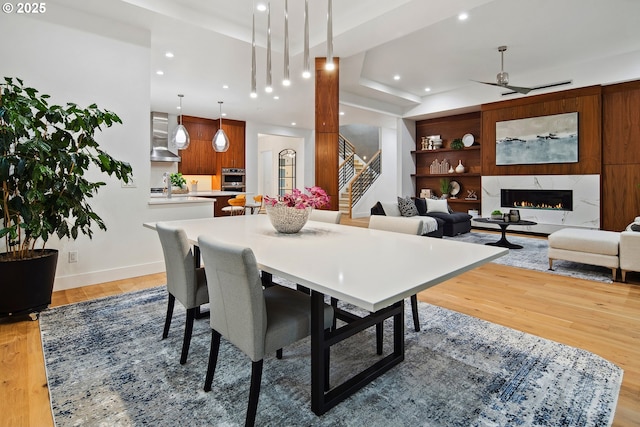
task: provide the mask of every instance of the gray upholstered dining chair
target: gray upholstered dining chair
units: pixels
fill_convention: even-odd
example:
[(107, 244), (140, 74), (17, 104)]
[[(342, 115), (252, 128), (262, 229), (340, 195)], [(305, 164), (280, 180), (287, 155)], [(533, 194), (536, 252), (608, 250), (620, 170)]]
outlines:
[[(410, 221), (411, 217), (395, 217), (376, 215), (371, 215), (368, 228), (410, 234), (422, 235), (423, 231), (423, 222), (417, 217), (416, 220)], [(414, 326), (416, 332), (420, 331), (420, 327), (417, 300), (417, 295), (413, 294), (410, 298), (411, 303)]]
[[(311, 330), (310, 309), (311, 305), (309, 296), (286, 287), (276, 285), (263, 289), (259, 272), (253, 251), (249, 248), (220, 242), (210, 236), (200, 236), (198, 242), (206, 268), (207, 281), (211, 303), (210, 323), (212, 331), (211, 346), (204, 390), (210, 392), (217, 363), (220, 341), (222, 336), (249, 357), (252, 362), (251, 383), (245, 425), (254, 425), (260, 390), (264, 356), (309, 335)], [(333, 321), (333, 309), (327, 305), (324, 312), (325, 328), (330, 328)], [(325, 363), (328, 363), (328, 350), (325, 354)]]
[(186, 318), (183, 343), (180, 361), (181, 365), (186, 363), (190, 344), (194, 320), (199, 307), (203, 304), (209, 302), (208, 293), (204, 268), (197, 268), (192, 250), (188, 242), (184, 230), (161, 223), (156, 223), (156, 229), (162, 245), (167, 279), (167, 288), (169, 295), (165, 323), (162, 338), (164, 339), (168, 336), (176, 298), (186, 308)]
[(339, 224), (341, 219), (342, 213), (338, 211), (323, 210), (313, 209), (309, 216), (309, 220), (328, 223)]

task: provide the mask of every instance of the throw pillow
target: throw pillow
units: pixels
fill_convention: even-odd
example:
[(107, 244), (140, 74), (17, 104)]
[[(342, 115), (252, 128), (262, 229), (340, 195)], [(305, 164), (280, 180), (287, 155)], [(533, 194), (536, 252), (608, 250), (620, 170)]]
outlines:
[(632, 224), (631, 225), (631, 230), (633, 231), (640, 232), (640, 224), (634, 223)]
[(415, 204), (411, 198), (407, 196), (403, 198), (401, 197), (397, 197), (398, 207), (402, 216), (409, 217), (418, 215), (418, 211)]
[(382, 206), (386, 216), (397, 216), (397, 217), (401, 216), (401, 213), (398, 207), (398, 203), (380, 202)]
[(426, 201), (424, 198), (413, 198), (413, 200), (420, 216), (425, 216), (427, 212), (427, 208)]
[(426, 199), (427, 207), (427, 213), (442, 213), (449, 214), (448, 205), (446, 199)]

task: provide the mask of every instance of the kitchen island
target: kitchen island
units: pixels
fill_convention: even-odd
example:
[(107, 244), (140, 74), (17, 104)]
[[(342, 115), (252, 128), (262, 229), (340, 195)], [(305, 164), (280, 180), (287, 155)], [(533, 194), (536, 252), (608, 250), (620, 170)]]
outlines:
[(221, 209), (228, 205), (228, 200), (240, 194), (246, 194), (242, 192), (212, 190), (191, 192), (184, 194), (172, 194), (172, 198), (167, 198), (164, 193), (152, 193), (148, 202), (149, 205), (173, 205), (196, 204), (208, 203), (213, 205), (213, 216), (224, 216), (224, 215)]

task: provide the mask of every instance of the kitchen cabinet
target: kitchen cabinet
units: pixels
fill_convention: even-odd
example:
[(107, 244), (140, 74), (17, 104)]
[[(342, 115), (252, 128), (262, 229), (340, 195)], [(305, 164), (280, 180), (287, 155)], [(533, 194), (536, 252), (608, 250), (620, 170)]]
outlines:
[(246, 123), (243, 121), (224, 119), (222, 121), (222, 127), (230, 141), (229, 149), (223, 153), (217, 153), (217, 164), (218, 174), (220, 174), (222, 168), (236, 168), (245, 169), (245, 137)]
[(182, 159), (178, 166), (178, 171), (187, 175), (215, 175), (220, 176), (222, 168), (245, 168), (245, 121), (222, 119), (222, 126), (230, 141), (230, 146), (228, 151), (224, 153), (215, 152), (212, 146), (212, 140), (219, 127), (219, 120), (209, 119), (190, 116), (182, 116), (183, 123), (189, 134), (191, 142), (188, 148), (179, 152)]
[(179, 151), (182, 160), (178, 165), (178, 171), (187, 175), (215, 175), (217, 169), (216, 154), (212, 147), (211, 141), (217, 129), (215, 120), (208, 119), (189, 116), (182, 116), (182, 121), (190, 137), (190, 145), (184, 150)]
[[(412, 175), (415, 179), (416, 187), (416, 197), (419, 197), (422, 189), (430, 189), (432, 194), (441, 196), (440, 185), (440, 179), (447, 178), (460, 184), (460, 191), (455, 198), (449, 198), (448, 202), (453, 210), (463, 212), (472, 209), (481, 210), (481, 189), (482, 167), (481, 144), (481, 112), (417, 121), (416, 126), (416, 143), (420, 149), (422, 136), (439, 135), (443, 142), (442, 148), (431, 150), (416, 150), (411, 152), (415, 155), (416, 173)], [(430, 167), (435, 160), (439, 162), (447, 160), (453, 169), (460, 163), (466, 168), (464, 173), (442, 171), (441, 173), (433, 173)], [(459, 150), (451, 149), (450, 144), (455, 138), (462, 138), (466, 133), (474, 136), (474, 144)], [(478, 199), (471, 200), (467, 198), (469, 190), (475, 191)]]

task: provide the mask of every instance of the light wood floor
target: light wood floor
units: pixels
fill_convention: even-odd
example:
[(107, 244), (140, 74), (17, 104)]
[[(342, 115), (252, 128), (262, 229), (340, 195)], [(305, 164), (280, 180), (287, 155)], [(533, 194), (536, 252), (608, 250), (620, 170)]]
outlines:
[[(613, 426), (640, 426), (640, 273), (629, 274), (630, 283), (604, 284), (505, 266), (491, 263), (468, 272), (419, 294), (421, 300), (595, 353), (625, 369)], [(0, 323), (0, 426), (53, 426), (48, 393), (38, 321), (23, 320)], [(165, 284), (164, 274), (152, 275), (57, 292), (53, 296), (52, 307)], [(367, 219), (342, 221), (351, 225), (366, 226)]]

